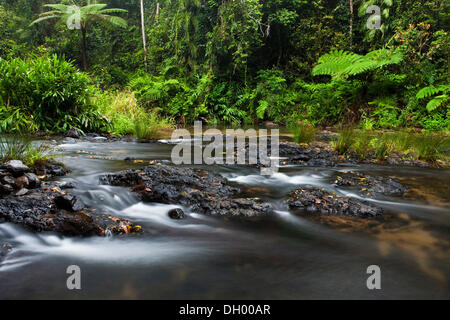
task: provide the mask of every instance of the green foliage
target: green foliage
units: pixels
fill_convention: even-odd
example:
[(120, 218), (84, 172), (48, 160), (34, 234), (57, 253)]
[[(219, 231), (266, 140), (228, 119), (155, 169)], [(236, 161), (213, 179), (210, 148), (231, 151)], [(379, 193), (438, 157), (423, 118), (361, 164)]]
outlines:
[(4, 136), (0, 136), (0, 163), (6, 162), (10, 160), (20, 160), (26, 164), (31, 166), (38, 162), (46, 161), (51, 158), (46, 152), (48, 148), (46, 145), (42, 144), (38, 146), (34, 146), (30, 137), (25, 135), (19, 134), (13, 134), (15, 135)]
[(356, 139), (356, 134), (353, 128), (349, 127), (343, 129), (338, 132), (338, 136), (336, 140), (331, 142), (334, 148), (339, 154), (343, 155), (350, 151), (350, 149), (354, 143)]
[(437, 94), (441, 92), (441, 94), (433, 98), (428, 102), (426, 107), (429, 112), (433, 111), (442, 105), (447, 104), (447, 108), (450, 98), (449, 94), (450, 92), (450, 85), (441, 85), (437, 87), (430, 86), (422, 88), (417, 94), (416, 97), (420, 99), (428, 98)]
[(425, 134), (415, 138), (413, 147), (417, 154), (418, 159), (434, 162), (445, 153), (443, 152), (450, 147), (450, 140), (447, 136), (437, 135), (429, 135)]
[(167, 132), (169, 130), (173, 128), (172, 124), (167, 118), (163, 118), (159, 117), (154, 113), (148, 113), (143, 116), (135, 119), (135, 134), (138, 139), (144, 139), (153, 140), (158, 139), (164, 136)]
[(308, 143), (313, 142), (315, 138), (318, 130), (311, 124), (306, 122), (301, 122), (299, 123), (292, 123), (288, 125), (289, 129), (293, 136), (294, 141), (298, 143)]
[(403, 54), (399, 51), (393, 51), (386, 49), (382, 49), (378, 50), (372, 51), (363, 56), (350, 52), (346, 52), (342, 50), (338, 51), (332, 51), (329, 53), (322, 56), (318, 61), (318, 65), (313, 69), (312, 74), (315, 75), (329, 75), (335, 78), (345, 78), (349, 76), (354, 76), (366, 72), (375, 70), (383, 67), (384, 66), (400, 63), (403, 59)]
[(355, 134), (355, 140), (351, 146), (350, 147), (359, 157), (361, 159), (365, 159), (372, 148), (372, 144), (371, 143), (373, 139), (373, 138), (372, 134), (366, 131), (362, 131)]
[(0, 60), (0, 73), (2, 77), (0, 81), (0, 100), (4, 102), (0, 107), (0, 118), (4, 120), (0, 128), (4, 131), (19, 131), (25, 129), (31, 130), (35, 129), (61, 132), (73, 127), (83, 130), (99, 131), (103, 128), (104, 120), (91, 104), (89, 100), (93, 90), (88, 76), (78, 71), (72, 64), (54, 55), (50, 57), (36, 57), (23, 60), (18, 58), (9, 60)]
[(396, 128), (401, 125), (401, 119), (399, 119), (399, 108), (395, 105), (396, 103), (393, 98), (386, 97), (381, 99), (376, 99), (368, 104), (376, 106), (375, 110), (371, 113), (371, 119), (376, 119), (375, 124), (376, 127), (381, 129)]
[[(74, 1), (17, 0), (0, 2), (0, 57), (9, 61), (19, 57), (27, 61), (31, 55), (56, 55), (76, 62), (87, 70), (87, 59), (92, 83), (104, 90), (124, 90), (128, 86), (135, 91), (138, 106), (184, 124), (200, 119), (215, 123), (245, 123), (266, 120), (284, 123), (288, 120), (309, 122), (316, 125), (334, 125), (360, 122), (366, 130), (412, 126), (434, 131), (449, 130), (448, 91), (442, 90), (425, 97), (415, 95), (424, 88), (439, 88), (448, 84), (448, 58), (450, 50), (448, 31), (448, 5), (445, 1), (381, 0), (353, 1), (354, 12), (351, 38), (349, 1), (332, 1), (257, 0), (235, 1), (162, 0), (144, 2), (144, 24), (147, 41), (147, 52), (142, 48), (141, 17), (139, 2), (130, 0)], [(29, 105), (32, 95), (22, 89), (20, 94), (7, 100), (0, 96), (0, 126), (3, 131), (19, 131), (25, 128), (61, 131), (65, 128), (76, 127), (85, 130), (99, 130), (108, 129), (121, 134), (133, 134), (134, 118), (131, 111), (113, 114), (113, 108), (104, 107), (107, 99), (114, 105), (115, 91), (110, 98), (94, 91), (86, 94), (87, 103), (77, 103), (76, 110), (66, 111), (59, 100), (57, 108), (64, 111), (54, 115), (43, 107), (42, 114), (34, 113)], [(366, 24), (368, 16), (366, 10), (371, 4), (381, 7), (382, 23), (381, 29), (368, 30)], [(81, 7), (81, 30), (69, 30), (66, 25), (70, 13), (69, 6), (74, 4)], [(2, 83), (13, 96), (17, 85), (12, 77)], [(94, 95), (96, 101), (103, 100), (100, 115), (88, 100)], [(101, 118), (106, 110), (109, 122)], [(124, 9), (110, 9), (119, 6)]]

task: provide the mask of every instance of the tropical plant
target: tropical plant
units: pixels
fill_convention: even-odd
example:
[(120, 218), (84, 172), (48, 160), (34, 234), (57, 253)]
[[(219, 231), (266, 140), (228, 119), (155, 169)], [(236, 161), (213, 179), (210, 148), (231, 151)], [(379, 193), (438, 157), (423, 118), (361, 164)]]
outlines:
[(83, 70), (87, 71), (88, 66), (87, 57), (87, 33), (92, 24), (96, 22), (104, 24), (108, 26), (117, 26), (123, 28), (127, 27), (127, 22), (122, 18), (110, 15), (114, 13), (126, 13), (127, 10), (115, 8), (110, 8), (106, 9), (107, 4), (100, 4), (95, 1), (88, 0), (87, 5), (79, 8), (73, 5), (57, 4), (47, 4), (43, 6), (54, 10), (51, 10), (40, 14), (39, 18), (32, 22), (30, 26), (49, 19), (59, 19), (60, 22), (67, 23), (73, 20), (75, 15), (75, 21), (79, 18), (79, 27), (82, 37), (81, 50), (82, 48), (82, 58)]
[(364, 56), (352, 52), (348, 52), (341, 50), (336, 50), (324, 55), (319, 58), (317, 66), (313, 69), (312, 74), (315, 75), (329, 75), (336, 79), (345, 78), (381, 68), (388, 65), (397, 64), (401, 62), (403, 58), (403, 54), (399, 51), (393, 51), (386, 49), (379, 49), (368, 53)]
[(312, 124), (305, 122), (302, 122), (298, 123), (292, 123), (288, 125), (289, 129), (293, 135), (293, 138), (295, 142), (300, 143), (308, 143), (313, 142), (315, 138), (318, 130)]
[(173, 126), (170, 120), (166, 118), (159, 117), (156, 113), (148, 113), (141, 117), (135, 120), (135, 133), (137, 138), (141, 140), (144, 139), (149, 140), (153, 140), (158, 139), (164, 136), (167, 132), (173, 128)]
[[(426, 108), (430, 113), (444, 104), (447, 103), (447, 108), (450, 100), (450, 85), (441, 85), (439, 86), (430, 86), (422, 88), (416, 95), (416, 98), (421, 99), (429, 98), (434, 96), (427, 104)], [(435, 95), (440, 93), (440, 95), (435, 96)]]
[(52, 56), (34, 57), (24, 60), (18, 58), (9, 60), (0, 60), (0, 100), (4, 101), (5, 105), (0, 107), (0, 117), (3, 121), (0, 126), (1, 131), (18, 131), (22, 129), (35, 130), (64, 131), (73, 127), (83, 130), (92, 130), (97, 131), (102, 130), (105, 123), (104, 119), (90, 102), (90, 98), (94, 91), (87, 74), (81, 72), (71, 63), (54, 55)]

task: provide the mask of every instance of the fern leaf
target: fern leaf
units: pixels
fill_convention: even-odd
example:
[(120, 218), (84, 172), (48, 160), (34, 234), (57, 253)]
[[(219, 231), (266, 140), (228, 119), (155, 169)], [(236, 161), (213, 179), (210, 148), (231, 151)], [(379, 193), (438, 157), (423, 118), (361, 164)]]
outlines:
[(449, 96), (445, 94), (436, 97), (429, 101), (426, 107), (428, 112), (429, 112), (433, 111), (439, 107), (446, 101), (448, 101), (449, 97)]
[(416, 95), (416, 98), (421, 99), (429, 97), (436, 94), (440, 92), (440, 89), (433, 86), (423, 87)]

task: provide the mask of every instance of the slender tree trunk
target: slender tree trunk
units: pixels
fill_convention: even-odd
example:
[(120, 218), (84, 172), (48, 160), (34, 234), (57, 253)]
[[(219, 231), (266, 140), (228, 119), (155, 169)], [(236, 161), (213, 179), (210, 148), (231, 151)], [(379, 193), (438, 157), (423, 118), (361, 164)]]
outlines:
[(142, 39), (143, 43), (144, 57), (145, 68), (147, 72), (147, 50), (146, 43), (145, 26), (144, 11), (144, 7), (143, 0), (140, 0), (141, 18)]
[(87, 71), (87, 52), (86, 35), (86, 29), (82, 27), (81, 29), (82, 35), (82, 59), (83, 69), (86, 73)]
[(352, 49), (353, 41), (352, 39), (353, 35), (353, 27), (354, 9), (353, 0), (349, 0), (350, 8), (350, 26), (349, 35), (350, 37), (349, 42), (350, 46), (350, 50)]
[(158, 2), (157, 1), (156, 12), (156, 22), (158, 22), (159, 18), (160, 7), (160, 3)]

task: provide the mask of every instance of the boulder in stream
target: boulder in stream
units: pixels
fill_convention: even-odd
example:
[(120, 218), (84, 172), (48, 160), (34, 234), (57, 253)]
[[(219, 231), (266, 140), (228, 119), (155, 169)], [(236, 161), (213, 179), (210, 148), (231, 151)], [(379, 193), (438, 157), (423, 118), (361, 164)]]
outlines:
[(134, 191), (138, 193), (143, 201), (148, 202), (155, 202), (171, 204), (176, 204), (189, 207), (192, 211), (202, 213), (214, 215), (251, 217), (271, 212), (272, 208), (269, 204), (255, 198), (239, 198), (240, 189), (229, 185), (226, 179), (221, 176), (221, 175), (198, 169), (183, 168), (164, 165), (150, 165), (138, 170), (128, 170), (116, 173), (107, 174), (100, 177), (101, 183), (109, 185), (130, 187)]
[[(141, 228), (124, 219), (117, 218), (104, 214), (99, 214), (95, 210), (87, 208), (83, 202), (76, 196), (61, 191), (57, 182), (42, 183), (40, 179), (36, 174), (29, 172), (31, 170), (20, 162), (10, 161), (4, 165), (0, 172), (0, 220), (20, 224), (34, 231), (52, 231), (67, 235), (75, 236), (102, 235), (109, 233), (115, 234), (140, 232)], [(42, 163), (40, 168), (47, 177), (55, 174), (61, 175), (68, 171), (64, 167), (56, 162), (52, 161), (48, 163)]]
[(176, 209), (172, 209), (168, 212), (168, 216), (172, 219), (178, 220), (186, 218), (183, 210), (179, 208), (174, 208)]
[(347, 187), (356, 187), (362, 192), (372, 195), (375, 193), (387, 195), (400, 196), (409, 191), (407, 188), (395, 179), (387, 177), (375, 177), (358, 172), (350, 171), (345, 171), (338, 174), (334, 183), (336, 186)]
[(382, 215), (382, 209), (365, 202), (352, 198), (333, 194), (321, 189), (299, 189), (292, 191), (287, 201), (290, 208), (296, 210), (301, 210), (313, 213), (337, 215), (364, 217), (374, 217)]

